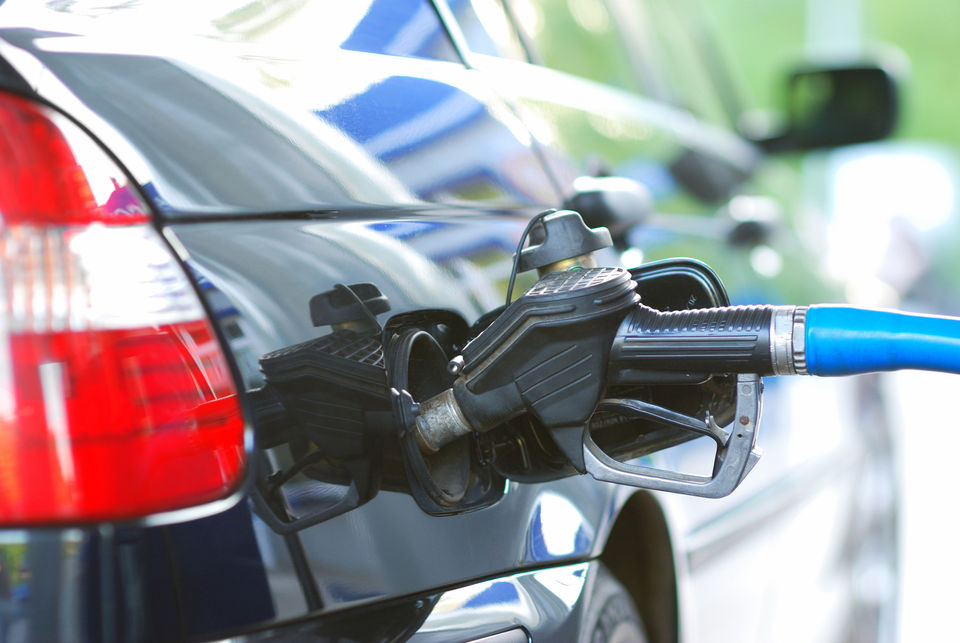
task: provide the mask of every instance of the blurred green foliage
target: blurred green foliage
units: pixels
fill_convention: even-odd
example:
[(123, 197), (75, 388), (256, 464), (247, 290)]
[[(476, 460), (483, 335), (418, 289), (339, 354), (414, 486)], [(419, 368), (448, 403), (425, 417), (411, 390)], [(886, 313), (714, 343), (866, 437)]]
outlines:
[(713, 28), (717, 42), (732, 68), (734, 78), (739, 80), (740, 90), (748, 107), (774, 110), (782, 108), (786, 72), (803, 59), (805, 4), (802, 0), (705, 0), (700, 4)]
[[(902, 117), (895, 136), (905, 139), (938, 140), (960, 149), (960, 128), (956, 107), (960, 94), (956, 61), (960, 59), (960, 3), (956, 0), (918, 0), (911, 2), (892, 0), (862, 0), (851, 4), (837, 0), (836, 7), (846, 13), (852, 10), (859, 19), (860, 34), (851, 34), (860, 38), (862, 51), (884, 55), (884, 48), (891, 45), (905, 54), (909, 62), (902, 79)], [(721, 45), (740, 77), (741, 89), (751, 106), (767, 109), (780, 109), (785, 76), (793, 66), (804, 60), (806, 42), (817, 39), (817, 34), (807, 34), (809, 5), (817, 0), (704, 0), (701, 7), (715, 28)]]
[[(859, 42), (860, 52), (890, 58), (901, 67), (900, 82), (901, 112), (895, 139), (940, 143), (960, 152), (960, 124), (956, 105), (960, 99), (957, 64), (960, 57), (960, 0), (918, 0), (911, 2), (892, 0), (835, 0), (833, 6), (823, 0), (701, 0), (702, 13), (716, 29), (722, 49), (739, 76), (742, 93), (750, 105), (764, 109), (780, 109), (784, 78), (793, 66), (803, 61), (806, 53), (822, 34), (809, 33), (809, 11), (821, 11), (820, 24), (826, 24), (832, 10), (849, 20), (846, 27)], [(957, 276), (960, 272), (960, 253), (956, 251), (960, 222), (954, 218), (926, 236), (918, 235), (911, 240), (930, 257), (927, 272), (913, 287), (912, 298), (925, 302), (923, 310), (959, 315)], [(831, 34), (834, 46), (842, 47), (843, 29)]]
[(938, 139), (960, 148), (960, 125), (957, 108), (960, 92), (957, 63), (960, 58), (960, 3), (956, 0), (917, 0), (913, 2), (898, 2), (894, 0), (866, 0), (864, 15), (867, 34), (878, 41), (890, 43), (902, 49), (909, 56), (911, 70), (905, 85), (904, 116), (898, 137), (914, 139)]

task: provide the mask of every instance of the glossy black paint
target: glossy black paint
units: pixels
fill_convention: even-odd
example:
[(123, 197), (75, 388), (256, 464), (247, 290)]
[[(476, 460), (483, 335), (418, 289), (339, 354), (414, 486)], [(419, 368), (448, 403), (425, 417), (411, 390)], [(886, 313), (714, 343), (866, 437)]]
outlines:
[[(467, 213), (459, 221), (452, 211), (427, 211), (418, 217), (407, 211), (405, 219), (386, 225), (384, 220), (352, 221), (348, 223), (281, 221), (176, 225), (170, 230), (191, 253), (191, 266), (225, 296), (244, 293), (230, 310), (236, 353), (262, 354), (328, 333), (313, 327), (306, 304), (314, 294), (330, 289), (335, 283), (372, 282), (391, 302), (391, 311), (381, 316), (397, 318), (407, 312), (427, 309), (444, 310), (468, 324), (476, 320), (481, 309), (466, 292), (456, 296), (457, 272), (467, 270), (462, 261), (476, 255), (499, 255), (502, 262), (508, 260), (507, 243), (473, 238), (465, 232), (478, 215)], [(403, 491), (385, 491), (362, 507), (332, 522), (319, 524), (300, 533), (309, 560), (320, 571), (318, 580), (327, 605), (412, 592), (419, 586), (440, 586), (455, 582), (458, 577), (482, 576), (484, 569), (509, 569), (517, 559), (532, 563), (589, 554), (594, 540), (586, 525), (602, 520), (602, 511), (609, 503), (602, 488), (589, 486), (590, 494), (575, 493), (582, 485), (572, 482), (559, 499), (576, 511), (570, 529), (584, 529), (580, 544), (559, 550), (527, 545), (542, 540), (536, 528), (527, 536), (515, 526), (494, 537), (480, 526), (495, 521), (513, 522), (510, 516), (534, 515), (543, 490), (514, 484), (502, 501), (478, 514), (438, 520), (423, 513)], [(385, 574), (375, 571), (385, 560), (372, 559), (368, 550), (330, 543), (348, 543), (361, 534), (387, 533), (399, 519), (411, 537), (397, 542), (398, 550), (384, 542), (378, 544), (397, 571)], [(523, 223), (510, 216), (484, 216), (484, 227), (491, 236), (498, 230), (512, 241)], [(312, 493), (322, 501), (337, 488), (317, 480), (308, 480), (300, 495)], [(243, 375), (248, 383), (260, 387), (263, 378), (256, 362), (249, 360)], [(441, 249), (457, 259), (430, 261), (423, 253)], [(396, 469), (384, 475), (385, 487), (399, 488)], [(461, 247), (455, 250), (450, 244), (461, 239)], [(472, 556), (462, 557), (463, 546)], [(432, 559), (430, 566), (418, 561)]]

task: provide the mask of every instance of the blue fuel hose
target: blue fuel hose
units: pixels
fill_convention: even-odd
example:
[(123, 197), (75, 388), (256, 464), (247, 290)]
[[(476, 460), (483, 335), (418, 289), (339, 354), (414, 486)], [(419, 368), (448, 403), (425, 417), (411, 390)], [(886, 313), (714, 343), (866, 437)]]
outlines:
[(817, 305), (807, 308), (804, 348), (807, 371), (812, 375), (835, 376), (906, 369), (937, 371), (960, 374), (960, 319), (937, 316), (829, 305)]

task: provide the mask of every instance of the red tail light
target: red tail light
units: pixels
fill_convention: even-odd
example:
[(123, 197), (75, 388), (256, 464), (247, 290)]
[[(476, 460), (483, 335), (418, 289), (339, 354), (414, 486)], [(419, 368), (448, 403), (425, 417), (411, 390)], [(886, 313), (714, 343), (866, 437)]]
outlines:
[(0, 525), (128, 519), (207, 502), (227, 495), (238, 483), (244, 462), (243, 423), (231, 374), (220, 345), (185, 274), (149, 222), (148, 209), (110, 158), (81, 130), (57, 112), (20, 97), (0, 93)]

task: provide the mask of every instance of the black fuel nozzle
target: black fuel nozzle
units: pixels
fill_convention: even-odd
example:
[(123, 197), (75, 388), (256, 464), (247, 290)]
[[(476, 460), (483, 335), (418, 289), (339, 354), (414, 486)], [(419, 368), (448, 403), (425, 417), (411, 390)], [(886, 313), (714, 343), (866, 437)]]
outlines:
[[(798, 372), (792, 340), (796, 309), (792, 307), (730, 307), (664, 312), (640, 304), (636, 283), (626, 269), (596, 267), (591, 253), (611, 244), (608, 230), (587, 228), (577, 212), (542, 212), (528, 228), (534, 243), (515, 257), (520, 271), (537, 269), (542, 279), (511, 304), (467, 346), (453, 364), (458, 375), (452, 387), (422, 402), (412, 427), (421, 451), (431, 454), (465, 434), (489, 431), (526, 412), (546, 428), (572, 468), (599, 479), (702, 496), (721, 496), (730, 493), (760, 456), (753, 448), (760, 401), (760, 375)], [(590, 433), (590, 419), (598, 409), (627, 416), (634, 416), (711, 438), (718, 444), (714, 474), (706, 478), (646, 469), (617, 462), (599, 450)], [(635, 399), (604, 399), (609, 386), (648, 386), (701, 383), (718, 374), (736, 374), (736, 430), (718, 426), (712, 417), (691, 418)], [(716, 277), (704, 266), (708, 282)]]
[(581, 425), (590, 417), (607, 385), (697, 384), (716, 374), (751, 373), (764, 375), (792, 372), (792, 343), (786, 343), (776, 329), (791, 331), (795, 307), (743, 306), (664, 312), (642, 305), (628, 271), (616, 268), (570, 269), (547, 275), (508, 307), (501, 316), (463, 350), (461, 372), (452, 389), (424, 403), (424, 412), (418, 420), (423, 447), (433, 451), (449, 440), (470, 431), (486, 431), (524, 412), (532, 412), (547, 428)]
[[(544, 276), (463, 350), (463, 362), (453, 387), (422, 403), (415, 427), (422, 450), (430, 452), (467, 433), (488, 431), (527, 411), (549, 430), (558, 446), (576, 470), (607, 480), (700, 495), (727, 495), (739, 482), (759, 456), (753, 450), (756, 420), (759, 414), (760, 375), (798, 373), (792, 339), (796, 307), (748, 306), (665, 312), (641, 305), (629, 272), (618, 268), (573, 269)], [(632, 471), (602, 455), (589, 437), (588, 422), (603, 400), (606, 409), (617, 405), (603, 397), (609, 385), (645, 385), (698, 383), (720, 374), (739, 374), (736, 430), (720, 427), (710, 418), (685, 418), (681, 427), (713, 438), (718, 443), (717, 472), (710, 478)], [(634, 401), (621, 400), (624, 413), (646, 415), (661, 422), (666, 417)]]

